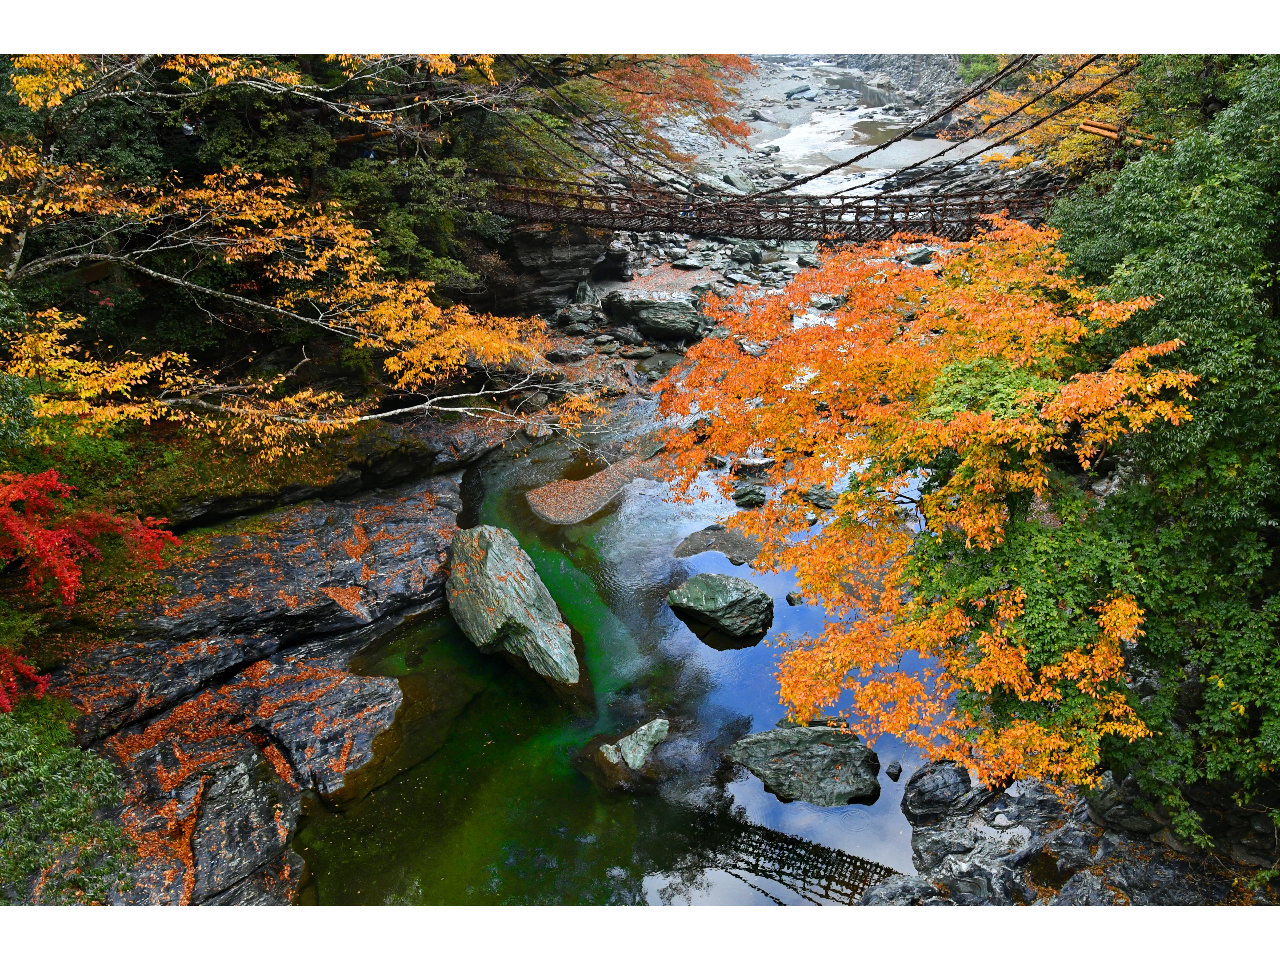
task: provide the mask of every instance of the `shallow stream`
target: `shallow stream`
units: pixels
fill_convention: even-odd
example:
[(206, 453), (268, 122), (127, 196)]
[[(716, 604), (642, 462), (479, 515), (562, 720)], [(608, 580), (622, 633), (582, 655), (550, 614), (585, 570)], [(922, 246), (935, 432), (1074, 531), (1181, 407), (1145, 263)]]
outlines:
[[(422, 760), (347, 810), (307, 817), (295, 842), (312, 875), (303, 901), (330, 904), (605, 904), (674, 903), (761, 904), (846, 903), (891, 871), (912, 873), (908, 825), (899, 808), (903, 786), (920, 759), (887, 737), (878, 742), (882, 791), (875, 805), (826, 808), (777, 800), (755, 777), (720, 761), (724, 747), (749, 732), (770, 729), (783, 715), (774, 680), (775, 636), (818, 630), (822, 611), (785, 602), (795, 580), (788, 574), (761, 574), (713, 552), (676, 560), (672, 551), (685, 537), (735, 510), (718, 495), (690, 506), (669, 503), (662, 483), (634, 480), (617, 503), (582, 525), (555, 528), (535, 519), (524, 500), (524, 491), (564, 476), (582, 476), (593, 467), (559, 441), (484, 469), (472, 519), (505, 527), (516, 534), (582, 645), (597, 701), (595, 715), (575, 716), (506, 660), (479, 653), (446, 617), (406, 624), (352, 663), (358, 673), (398, 677), (407, 697), (403, 748)], [(665, 593), (700, 571), (750, 578), (775, 598), (775, 620), (766, 642), (748, 649), (719, 651), (705, 645), (666, 607)], [(682, 773), (654, 795), (603, 797), (570, 761), (594, 734), (622, 732), (659, 714), (671, 719), (672, 735), (658, 750)], [(905, 770), (896, 784), (882, 770), (896, 758)]]

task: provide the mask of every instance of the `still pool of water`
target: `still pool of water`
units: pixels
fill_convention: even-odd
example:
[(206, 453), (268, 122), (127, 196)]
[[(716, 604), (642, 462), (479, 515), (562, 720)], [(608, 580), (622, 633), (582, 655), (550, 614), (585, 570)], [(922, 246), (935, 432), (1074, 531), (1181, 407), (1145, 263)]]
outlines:
[[(692, 505), (671, 504), (661, 483), (635, 480), (617, 505), (578, 527), (551, 527), (535, 519), (526, 506), (524, 491), (582, 468), (567, 448), (551, 443), (527, 457), (486, 469), (478, 521), (507, 527), (517, 536), (580, 641), (598, 702), (594, 715), (574, 715), (505, 659), (480, 654), (446, 617), (406, 624), (352, 663), (358, 672), (399, 678), (406, 695), (405, 751), (422, 760), (345, 811), (311, 814), (294, 842), (312, 876), (302, 900), (324, 904), (771, 904), (846, 903), (891, 871), (911, 873), (910, 828), (899, 809), (903, 786), (920, 759), (887, 737), (876, 744), (883, 768), (896, 758), (905, 773), (896, 785), (881, 773), (882, 794), (872, 806), (823, 807), (779, 801), (753, 776), (721, 762), (723, 748), (746, 733), (768, 729), (782, 717), (773, 672), (778, 649), (767, 642), (782, 631), (795, 636), (820, 627), (821, 611), (785, 603), (795, 580), (788, 574), (759, 574), (714, 552), (676, 560), (672, 551), (683, 538), (735, 509), (718, 495)], [(749, 649), (718, 651), (703, 645), (664, 603), (667, 591), (700, 571), (748, 577), (775, 598), (775, 620), (766, 642)], [(659, 749), (680, 774), (653, 795), (602, 797), (570, 760), (595, 734), (621, 732), (659, 714), (672, 720), (672, 736)]]

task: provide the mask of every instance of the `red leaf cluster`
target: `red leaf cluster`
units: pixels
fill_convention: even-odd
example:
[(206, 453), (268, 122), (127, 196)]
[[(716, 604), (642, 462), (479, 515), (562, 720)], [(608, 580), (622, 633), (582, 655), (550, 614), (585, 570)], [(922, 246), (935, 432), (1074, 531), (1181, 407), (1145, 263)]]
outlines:
[(50, 470), (30, 475), (11, 473), (0, 474), (0, 563), (21, 562), (28, 572), (27, 588), (36, 593), (52, 579), (64, 603), (72, 604), (81, 585), (83, 558), (99, 559), (101, 554), (92, 541), (103, 535), (114, 534), (124, 538), (135, 560), (154, 567), (160, 563), (164, 545), (180, 543), (172, 533), (157, 528), (165, 519), (123, 517), (96, 510), (65, 511), (65, 504), (75, 488), (60, 480), (57, 470)]

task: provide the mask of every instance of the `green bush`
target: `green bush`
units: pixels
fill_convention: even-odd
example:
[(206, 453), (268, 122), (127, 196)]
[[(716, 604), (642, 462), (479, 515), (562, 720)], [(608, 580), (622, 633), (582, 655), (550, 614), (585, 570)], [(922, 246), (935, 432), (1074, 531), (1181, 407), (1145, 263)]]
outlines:
[(133, 860), (130, 845), (119, 828), (103, 819), (103, 811), (119, 805), (123, 797), (121, 785), (109, 762), (75, 746), (67, 723), (74, 711), (63, 701), (48, 695), (42, 699), (23, 698), (10, 714), (0, 714), (0, 903), (25, 902), (64, 904), (104, 902), (113, 888), (125, 882), (125, 871)]

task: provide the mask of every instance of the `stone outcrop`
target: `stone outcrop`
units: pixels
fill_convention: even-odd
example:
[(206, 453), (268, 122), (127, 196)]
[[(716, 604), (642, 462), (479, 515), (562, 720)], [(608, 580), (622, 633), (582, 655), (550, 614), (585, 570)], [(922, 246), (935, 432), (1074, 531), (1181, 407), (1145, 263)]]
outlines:
[(893, 879), (865, 891), (862, 904), (947, 904), (1182, 905), (1273, 902), (1274, 894), (1266, 888), (1254, 893), (1227, 872), (1221, 859), (1206, 854), (1178, 852), (1145, 833), (1109, 828), (1092, 821), (1086, 800), (1071, 794), (1059, 796), (1036, 780), (1017, 781), (1004, 791), (994, 792), (975, 787), (966, 770), (947, 761), (918, 768), (906, 785), (901, 808), (912, 826), (913, 863), (920, 876)]
[(450, 612), (464, 633), (479, 649), (490, 652), (503, 650), (525, 662), (536, 673), (555, 684), (575, 686), (582, 678), (569, 627), (562, 620), (557, 606), (536, 572), (532, 562), (510, 531), (485, 525), (457, 532), (451, 545), (450, 573), (446, 586)]
[(122, 641), (90, 652), (59, 671), (54, 688), (84, 712), (76, 727), (80, 742), (97, 747), (118, 766), (127, 792), (118, 820), (141, 851), (125, 901), (135, 903), (288, 903), (298, 883), (301, 860), (288, 849), (306, 791), (338, 804), (352, 801), (399, 770), (381, 746), (395, 739), (403, 695), (395, 679), (354, 676), (346, 664), (361, 647), (408, 615), (442, 607), (445, 551), (456, 529), (460, 473), (421, 480), (390, 495), (368, 494), (337, 502), (300, 504), (264, 519), (250, 532), (213, 537), (199, 557), (183, 560), (160, 573), (168, 595), (125, 620)]
[[(668, 594), (668, 602), (672, 609), (685, 620), (706, 643), (723, 637), (731, 644), (753, 644), (761, 640), (773, 622), (773, 599), (749, 581), (720, 574), (698, 574)], [(720, 638), (712, 638), (711, 634), (719, 634)]]
[(424, 476), (453, 472), (479, 461), (503, 443), (511, 435), (508, 425), (468, 418), (448, 424), (434, 418), (423, 418), (406, 425), (384, 425), (378, 433), (351, 444), (341, 455), (346, 466), (327, 483), (309, 485), (295, 484), (277, 488), (263, 488), (220, 497), (182, 498), (164, 511), (176, 531), (315, 499), (330, 500), (354, 495), (360, 491), (390, 488)]
[(748, 736), (738, 741), (726, 753), (726, 757), (758, 776), (767, 790), (787, 802), (798, 800), (821, 806), (838, 806), (853, 803), (873, 804), (880, 794), (879, 761), (876, 754), (852, 734), (836, 727), (819, 726), (813, 727), (794, 726), (779, 728)]

